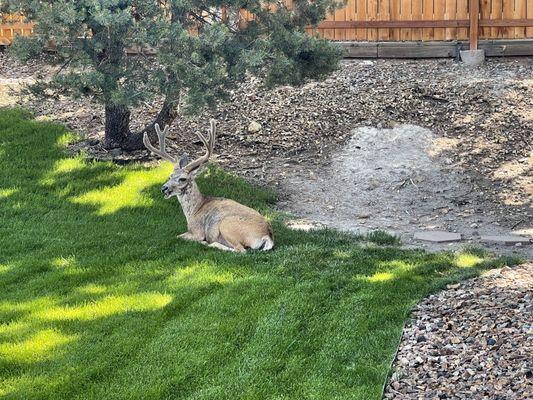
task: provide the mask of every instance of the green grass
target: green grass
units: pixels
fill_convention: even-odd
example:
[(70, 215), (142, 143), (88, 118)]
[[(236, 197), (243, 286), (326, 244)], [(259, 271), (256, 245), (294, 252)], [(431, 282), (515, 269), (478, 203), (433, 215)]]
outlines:
[[(275, 196), (213, 168), (199, 183), (205, 192), (233, 198), (261, 210), (272, 218), (277, 246), (273, 252), (227, 253), (175, 238), (187, 227), (176, 200), (164, 201), (158, 190), (170, 171), (168, 163), (152, 169), (137, 165), (124, 167), (67, 156), (63, 147), (73, 137), (61, 126), (33, 121), (21, 110), (0, 110), (0, 398), (26, 399), (379, 399), (409, 309), (420, 299), (443, 284), (476, 274), (483, 268), (513, 260), (487, 261), (482, 254), (431, 254), (359, 242), (357, 237), (328, 230), (311, 233), (287, 231), (276, 214), (268, 210)], [(374, 239), (388, 244), (392, 240), (379, 232)]]

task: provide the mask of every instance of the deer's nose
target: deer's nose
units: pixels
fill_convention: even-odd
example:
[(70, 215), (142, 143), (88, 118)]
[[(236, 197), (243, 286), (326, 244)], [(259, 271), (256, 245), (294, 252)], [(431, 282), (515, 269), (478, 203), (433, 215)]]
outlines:
[(161, 191), (164, 195), (165, 194), (168, 192), (168, 186), (164, 185), (163, 187), (162, 185)]

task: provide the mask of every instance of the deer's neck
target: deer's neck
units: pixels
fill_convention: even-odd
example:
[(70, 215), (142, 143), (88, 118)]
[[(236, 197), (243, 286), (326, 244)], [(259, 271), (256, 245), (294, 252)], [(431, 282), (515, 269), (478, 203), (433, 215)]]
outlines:
[(189, 224), (191, 218), (201, 207), (205, 199), (198, 187), (195, 181), (192, 181), (191, 184), (184, 188), (182, 192), (178, 195), (178, 199), (180, 203), (188, 224)]

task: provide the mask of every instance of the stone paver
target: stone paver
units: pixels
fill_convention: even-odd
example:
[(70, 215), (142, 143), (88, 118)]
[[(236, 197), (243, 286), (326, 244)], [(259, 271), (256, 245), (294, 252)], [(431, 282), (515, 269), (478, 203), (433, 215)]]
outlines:
[(422, 231), (414, 233), (414, 238), (420, 240), (438, 243), (457, 242), (462, 240), (462, 236), (460, 233), (456, 233), (443, 231)]
[(530, 240), (527, 238), (515, 235), (486, 235), (481, 237), (481, 242), (494, 243), (507, 245), (528, 244), (530, 243)]

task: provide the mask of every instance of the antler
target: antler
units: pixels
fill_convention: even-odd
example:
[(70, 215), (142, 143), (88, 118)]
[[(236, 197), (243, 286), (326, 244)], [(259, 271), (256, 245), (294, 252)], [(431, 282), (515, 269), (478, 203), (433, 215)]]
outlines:
[(206, 153), (202, 156), (188, 164), (184, 169), (189, 172), (202, 165), (208, 161), (213, 152), (215, 142), (216, 132), (216, 122), (213, 118), (210, 121), (210, 128), (208, 131), (208, 136), (207, 140), (202, 133), (198, 132), (197, 131), (197, 135), (204, 145), (206, 149)]
[(143, 136), (143, 142), (146, 147), (147, 148), (154, 153), (167, 160), (175, 164), (178, 161), (166, 152), (165, 145), (165, 141), (169, 126), (165, 126), (164, 130), (162, 132), (158, 123), (155, 123), (155, 130), (158, 136), (159, 142), (159, 149), (155, 148), (151, 143), (149, 139), (148, 134), (145, 132)]

